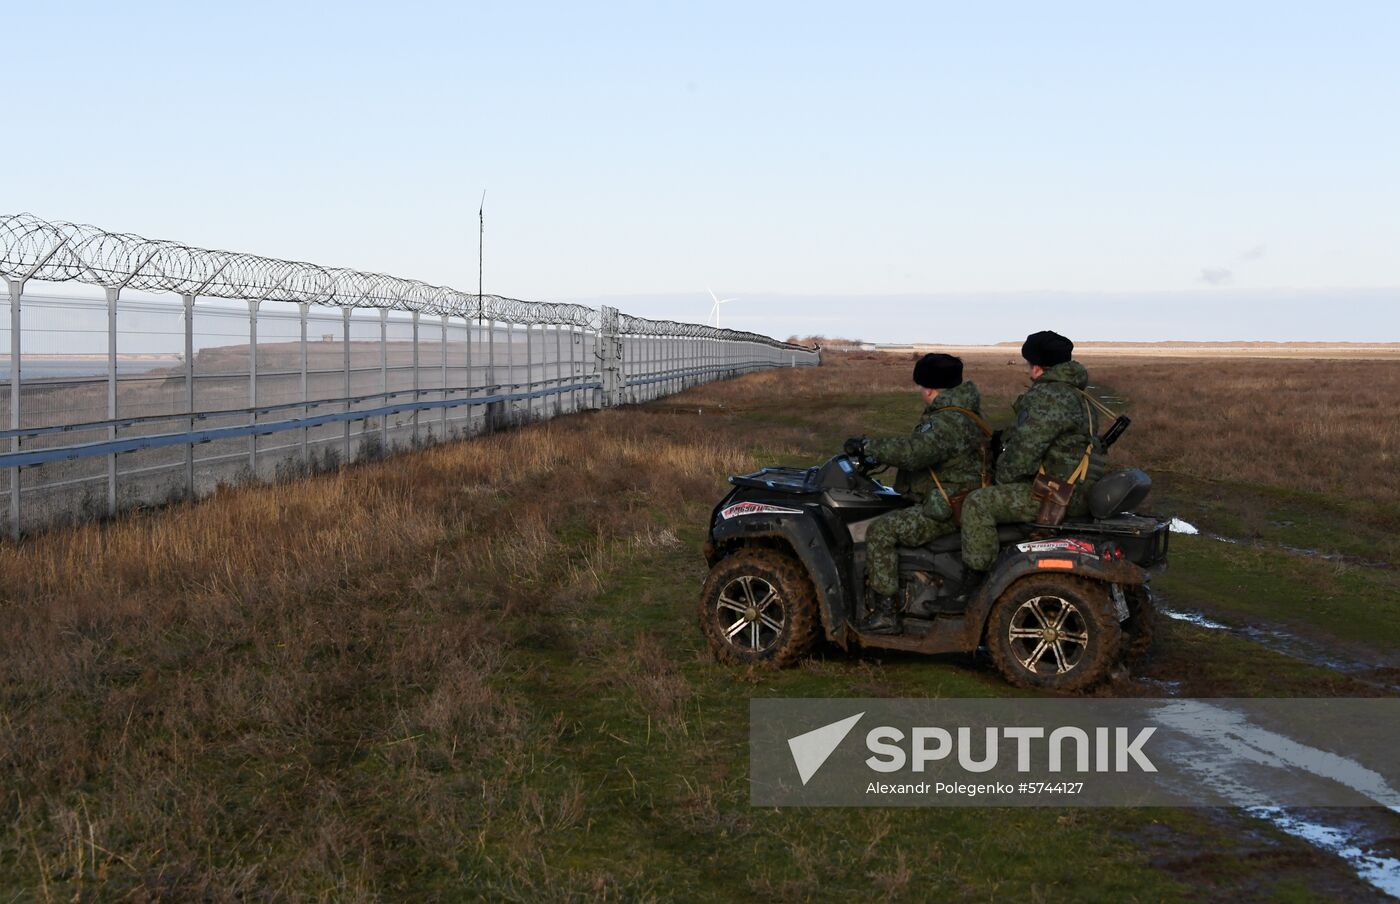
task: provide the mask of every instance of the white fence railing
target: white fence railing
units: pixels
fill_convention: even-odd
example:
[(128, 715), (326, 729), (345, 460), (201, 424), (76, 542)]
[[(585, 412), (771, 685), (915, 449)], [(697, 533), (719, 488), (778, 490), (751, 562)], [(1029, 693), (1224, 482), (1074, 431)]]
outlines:
[[(818, 365), (819, 353), (750, 333), (630, 317), (613, 310), (481, 296), (385, 276), (196, 248), (18, 216), (0, 218), (0, 273), (6, 284), (10, 317), (0, 320), (0, 474), (0, 504), (11, 534), (212, 492), (219, 484), (284, 477), (545, 417), (657, 398), (695, 385), (759, 369)], [(104, 297), (81, 297), (70, 283), (102, 287)]]

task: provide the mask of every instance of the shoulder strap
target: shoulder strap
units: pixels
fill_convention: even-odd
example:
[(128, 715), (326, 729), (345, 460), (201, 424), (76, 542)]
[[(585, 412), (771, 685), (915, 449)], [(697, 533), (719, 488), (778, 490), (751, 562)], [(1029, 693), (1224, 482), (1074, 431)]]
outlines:
[(951, 509), (952, 505), (951, 501), (935, 469), (930, 469), (930, 474), (941, 496)]
[(979, 414), (969, 409), (956, 406), (946, 406), (938, 410), (959, 412), (969, 418), (981, 431), (985, 436), (989, 437), (993, 434), (993, 430)]
[(1091, 394), (1082, 390), (1077, 387), (1071, 387), (1085, 399), (1102, 413), (1111, 418), (1116, 418), (1120, 415), (1111, 409), (1097, 398)]
[[(956, 406), (945, 406), (939, 411), (954, 411), (962, 414), (969, 418), (985, 437), (990, 438), (993, 434), (993, 430), (979, 414), (967, 408)], [(987, 446), (984, 442), (980, 447), (981, 459), (981, 487), (990, 486), (990, 471)], [(940, 492), (948, 502), (948, 495), (944, 490), (936, 472), (931, 469), (931, 474)]]
[[(1094, 449), (1092, 442), (1086, 447), (1085, 452), (1075, 470), (1065, 481), (1067, 485), (1074, 486), (1088, 476)], [(1037, 473), (1041, 476), (1048, 475), (1042, 462)]]

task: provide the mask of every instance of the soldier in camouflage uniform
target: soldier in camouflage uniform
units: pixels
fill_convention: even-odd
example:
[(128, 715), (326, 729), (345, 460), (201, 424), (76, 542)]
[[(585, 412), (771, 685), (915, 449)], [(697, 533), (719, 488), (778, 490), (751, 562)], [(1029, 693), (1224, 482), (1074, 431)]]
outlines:
[(962, 512), (962, 555), (965, 564), (975, 572), (987, 572), (998, 555), (997, 524), (1035, 521), (1041, 505), (1032, 495), (1032, 483), (1041, 469), (1051, 478), (1067, 480), (1079, 467), (1088, 447), (1093, 446), (1086, 477), (1076, 484), (1068, 511), (1070, 517), (1086, 515), (1089, 491), (1102, 474), (1104, 449), (1098, 439), (1094, 411), (1082, 394), (1088, 384), (1088, 372), (1081, 363), (1072, 360), (1073, 342), (1059, 334), (1047, 331), (1029, 336), (1021, 351), (1030, 366), (1032, 385), (1016, 402), (1017, 425), (1007, 431), (995, 470), (996, 485), (976, 491), (968, 499)]
[[(899, 547), (919, 547), (958, 530), (948, 499), (982, 486), (986, 461), (986, 437), (978, 421), (980, 414), (980, 393), (974, 382), (964, 382), (962, 360), (949, 355), (931, 354), (917, 362), (913, 379), (922, 388), (926, 407), (920, 424), (910, 436), (851, 440), (846, 451), (870, 461), (899, 468), (896, 488), (918, 505), (883, 515), (870, 526), (867, 536), (866, 570), (871, 613), (861, 625), (862, 633), (898, 633)], [(979, 415), (976, 420), (957, 408)]]

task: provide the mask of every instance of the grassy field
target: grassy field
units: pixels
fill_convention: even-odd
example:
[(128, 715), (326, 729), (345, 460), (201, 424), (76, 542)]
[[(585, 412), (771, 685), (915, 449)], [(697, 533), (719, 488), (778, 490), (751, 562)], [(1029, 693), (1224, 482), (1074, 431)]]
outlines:
[[(0, 840), (0, 900), (824, 900), (836, 897), (974, 901), (1371, 900), (1376, 894), (1336, 860), (1235, 812), (1075, 810), (773, 811), (747, 805), (747, 709), (752, 696), (1004, 696), (1013, 692), (977, 657), (856, 656), (828, 650), (791, 672), (734, 672), (710, 661), (694, 622), (706, 520), (728, 473), (825, 457), (851, 433), (907, 430), (919, 413), (903, 356), (850, 355), (820, 369), (757, 374), (645, 406), (565, 419), (278, 486), (234, 489), (211, 500), (0, 546), (3, 818)], [(1148, 467), (1163, 478), (1156, 506), (1241, 543), (1178, 537), (1162, 588), (1171, 604), (1240, 624), (1264, 620), (1384, 669), (1397, 651), (1399, 571), (1356, 561), (1400, 561), (1395, 419), (1382, 416), (1400, 376), (1366, 362), (1232, 362), (1146, 361), (1087, 357), (1097, 383), (1123, 400), (1137, 421), (1114, 459)], [(1383, 693), (1371, 673), (1345, 673), (1235, 636), (1169, 622), (1146, 669), (1101, 693), (1154, 696), (1169, 681), (1196, 695), (1350, 695)], [(1025, 376), (996, 352), (968, 363), (1002, 421)]]

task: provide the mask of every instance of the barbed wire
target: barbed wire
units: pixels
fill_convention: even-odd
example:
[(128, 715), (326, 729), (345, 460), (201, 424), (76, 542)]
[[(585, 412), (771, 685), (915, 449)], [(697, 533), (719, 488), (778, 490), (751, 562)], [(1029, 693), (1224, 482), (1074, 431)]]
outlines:
[[(107, 231), (91, 225), (45, 220), (28, 213), (0, 215), (0, 276), (22, 281), (80, 282), (105, 288), (120, 288), (229, 299), (275, 301), (396, 310), (534, 325), (569, 325), (596, 330), (601, 323), (597, 309), (573, 303), (530, 302), (491, 294), (482, 295), (383, 274), (186, 245), (178, 242)], [(652, 320), (624, 315), (619, 316), (622, 334), (751, 341), (782, 348), (799, 348), (759, 334), (722, 329), (707, 325)]]
[(479, 316), (488, 319), (524, 324), (552, 324), (573, 325), (597, 330), (599, 324), (599, 314), (597, 310), (587, 306), (571, 303), (530, 302), (498, 296), (486, 295)]
[(722, 339), (729, 341), (744, 341), (760, 343), (768, 346), (806, 351), (813, 351), (809, 348), (791, 345), (761, 334), (716, 327), (712, 325), (649, 319), (620, 313), (619, 320), (619, 330), (621, 334), (670, 338)]
[(383, 274), (235, 252), (200, 248), (173, 241), (107, 231), (90, 225), (47, 221), (25, 213), (0, 216), (0, 274), (12, 279), (86, 283), (106, 288), (122, 288), (229, 299), (264, 300), (411, 311), (427, 314), (511, 320), (516, 323), (596, 326), (597, 312), (583, 305), (526, 302), (494, 295), (482, 295)]

